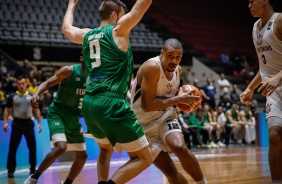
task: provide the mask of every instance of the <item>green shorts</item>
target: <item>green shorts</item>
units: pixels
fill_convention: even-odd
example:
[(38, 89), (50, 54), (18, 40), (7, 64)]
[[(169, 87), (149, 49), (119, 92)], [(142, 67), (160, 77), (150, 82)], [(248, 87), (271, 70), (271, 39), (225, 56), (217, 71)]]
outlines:
[(121, 143), (121, 144), (133, 142), (139, 139), (144, 136), (144, 132), (140, 123), (137, 119), (133, 111), (131, 110), (130, 105), (125, 99), (125, 97), (119, 96), (119, 94), (108, 92), (103, 93), (99, 93), (94, 96), (85, 95), (83, 100), (82, 111), (87, 127), (93, 135), (95, 137), (99, 139), (107, 138), (113, 147), (117, 143)]
[(62, 133), (65, 134), (67, 143), (84, 143), (85, 141), (83, 135), (82, 127), (79, 121), (79, 116), (75, 115), (74, 115), (61, 107), (57, 107), (53, 105), (54, 106), (51, 105), (48, 109), (47, 117), (49, 129), (50, 131), (50, 140), (54, 134), (58, 134)]

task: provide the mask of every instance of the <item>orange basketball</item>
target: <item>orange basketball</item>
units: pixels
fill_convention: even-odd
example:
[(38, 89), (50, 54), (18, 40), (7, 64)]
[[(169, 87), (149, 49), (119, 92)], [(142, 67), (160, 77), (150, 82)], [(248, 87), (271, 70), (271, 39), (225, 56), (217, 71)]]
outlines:
[[(177, 107), (181, 109), (182, 111), (187, 112), (191, 112), (196, 110), (201, 104), (202, 99), (202, 95), (199, 89), (196, 87), (192, 85), (183, 85), (182, 87), (181, 85), (182, 91), (183, 92), (190, 92), (188, 91), (194, 90), (193, 96), (194, 94), (194, 96), (198, 96), (200, 97), (199, 102), (198, 104), (193, 107), (188, 106), (190, 105), (182, 104), (177, 104)], [(179, 89), (176, 93), (176, 95), (180, 95), (182, 93), (178, 93), (181, 91)]]

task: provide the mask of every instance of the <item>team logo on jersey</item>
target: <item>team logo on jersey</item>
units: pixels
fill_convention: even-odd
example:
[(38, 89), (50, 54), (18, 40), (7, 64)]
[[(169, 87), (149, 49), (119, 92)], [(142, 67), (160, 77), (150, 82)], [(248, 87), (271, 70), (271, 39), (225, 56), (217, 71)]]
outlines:
[(173, 85), (169, 83), (169, 84), (166, 85), (166, 93), (167, 95), (171, 94), (172, 90), (172, 87)]
[(259, 34), (257, 36), (257, 45), (259, 45), (259, 47), (262, 43), (262, 36), (263, 35)]
[(81, 79), (78, 77), (76, 77), (76, 81), (80, 81)]
[(271, 112), (271, 108), (272, 104), (271, 103), (267, 103), (266, 108), (266, 114), (270, 113)]
[(269, 22), (268, 25), (267, 30), (270, 30), (271, 26), (273, 22)]

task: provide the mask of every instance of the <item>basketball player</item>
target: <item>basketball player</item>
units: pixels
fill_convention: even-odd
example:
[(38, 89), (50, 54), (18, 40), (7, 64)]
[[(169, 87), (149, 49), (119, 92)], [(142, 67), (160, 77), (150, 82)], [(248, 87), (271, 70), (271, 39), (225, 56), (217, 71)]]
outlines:
[(273, 183), (282, 183), (282, 100), (282, 85), (281, 87), (282, 79), (282, 15), (273, 11), (275, 0), (249, 0), (249, 8), (253, 17), (257, 17), (261, 18), (254, 23), (252, 35), (254, 44), (256, 49), (259, 61), (259, 71), (245, 90), (240, 96), (241, 102), (244, 104), (251, 104), (254, 91), (259, 85), (258, 91), (264, 96), (266, 96), (266, 117), (269, 129), (269, 164)]
[(87, 85), (82, 107), (82, 112), (88, 128), (98, 142), (108, 140), (119, 154), (123, 148), (128, 154), (130, 158), (128, 162), (119, 168), (113, 175), (109, 181), (99, 181), (99, 183), (126, 183), (144, 170), (152, 163), (152, 159), (148, 141), (145, 136), (141, 125), (138, 121), (128, 102), (126, 100), (126, 96), (133, 71), (133, 56), (129, 42), (129, 35), (131, 30), (141, 19), (151, 4), (153, 0), (137, 0), (131, 11), (126, 14), (126, 6), (119, 0), (104, 0), (100, 6), (99, 11), (101, 23), (99, 27), (93, 29), (85, 28), (81, 29), (77, 27), (73, 26), (74, 10), (79, 0), (69, 0), (69, 4), (63, 22), (62, 29), (62, 33), (73, 42), (79, 44), (83, 44), (83, 53), (86, 70)]
[(33, 96), (31, 102), (34, 108), (38, 106), (37, 101), (40, 95), (42, 94), (51, 87), (59, 84), (57, 95), (48, 109), (47, 116), (51, 139), (54, 149), (47, 154), (35, 173), (30, 175), (25, 181), (24, 184), (33, 184), (37, 183), (38, 179), (43, 172), (54, 163), (56, 159), (64, 153), (67, 149), (75, 152), (76, 156), (69, 173), (63, 184), (71, 184), (81, 171), (87, 159), (86, 148), (81, 125), (79, 121), (81, 113), (82, 100), (85, 93), (85, 72), (83, 64), (83, 58), (81, 55), (80, 58), (81, 64), (77, 64), (60, 68), (54, 75), (44, 82), (40, 84)]
[(176, 39), (172, 38), (166, 40), (159, 56), (150, 59), (142, 64), (138, 71), (131, 90), (131, 104), (133, 109), (145, 132), (146, 137), (149, 141), (155, 165), (166, 175), (170, 183), (189, 183), (184, 176), (178, 172), (168, 153), (169, 149), (178, 157), (184, 170), (198, 183), (207, 183), (196, 158), (192, 152), (186, 147), (183, 135), (181, 131), (181, 127), (177, 119), (177, 115), (176, 111), (172, 106), (181, 103), (187, 104), (191, 106), (196, 105), (199, 101), (199, 97), (192, 96), (190, 92), (175, 96), (175, 92), (179, 89), (181, 68), (179, 64), (181, 60), (183, 52), (182, 44)]

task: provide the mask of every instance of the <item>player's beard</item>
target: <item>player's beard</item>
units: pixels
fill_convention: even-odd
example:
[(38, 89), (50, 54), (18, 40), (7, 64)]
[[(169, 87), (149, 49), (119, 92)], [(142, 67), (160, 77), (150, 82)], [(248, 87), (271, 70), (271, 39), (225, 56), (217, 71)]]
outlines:
[(174, 72), (177, 66), (178, 65), (169, 65), (167, 69), (168, 72)]

